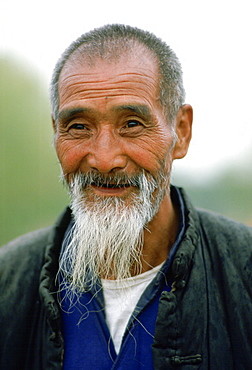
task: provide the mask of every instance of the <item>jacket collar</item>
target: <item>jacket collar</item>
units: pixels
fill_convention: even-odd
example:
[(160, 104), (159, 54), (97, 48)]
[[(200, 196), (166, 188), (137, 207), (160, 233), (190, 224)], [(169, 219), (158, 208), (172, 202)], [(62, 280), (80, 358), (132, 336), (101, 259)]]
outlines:
[(185, 279), (186, 275), (188, 275), (193, 257), (198, 241), (199, 236), (197, 230), (199, 229), (198, 225), (199, 221), (197, 213), (195, 209), (188, 198), (185, 192), (182, 188), (178, 188), (183, 199), (185, 207), (185, 220), (186, 228), (184, 236), (178, 249), (173, 261), (172, 266), (172, 270), (175, 281), (173, 285), (173, 289), (178, 288), (182, 288), (185, 284)]
[[(57, 290), (56, 277), (58, 269), (59, 256), (64, 236), (72, 217), (70, 208), (68, 207), (59, 218), (48, 238), (48, 243), (45, 251), (44, 262), (41, 272), (40, 279), (40, 289), (39, 287), (40, 297), (42, 302), (47, 311), (47, 316), (53, 320), (58, 320), (60, 317), (60, 312), (57, 300)], [(183, 189), (177, 188), (181, 194), (185, 207), (185, 218), (186, 230), (182, 241), (176, 253), (172, 264), (173, 280), (174, 280), (173, 289), (182, 288), (185, 283), (185, 278), (189, 270), (193, 256), (197, 243), (198, 236), (197, 231), (198, 216), (194, 208), (188, 198)]]
[(60, 318), (60, 312), (59, 307), (57, 301), (57, 289), (56, 278), (58, 270), (59, 262), (59, 257), (62, 243), (66, 230), (71, 219), (71, 211), (68, 206), (67, 209), (62, 213), (51, 232), (48, 239), (48, 243), (45, 250), (44, 263), (41, 270), (40, 279), (40, 285), (39, 290), (40, 298), (45, 308), (47, 313), (47, 317), (53, 321)]

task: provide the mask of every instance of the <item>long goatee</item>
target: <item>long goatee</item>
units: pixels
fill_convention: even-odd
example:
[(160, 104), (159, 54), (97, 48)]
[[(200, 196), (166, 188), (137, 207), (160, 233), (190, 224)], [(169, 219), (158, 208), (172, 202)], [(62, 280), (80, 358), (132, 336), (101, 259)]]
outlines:
[[(143, 173), (130, 177), (125, 175), (105, 176), (101, 174), (92, 173), (75, 175), (69, 185), (72, 201), (71, 206), (74, 217), (74, 225), (71, 231), (70, 241), (66, 246), (61, 256), (60, 261), (59, 271), (63, 285), (68, 287), (69, 291), (79, 293), (90, 290), (101, 278), (122, 280), (141, 272), (141, 264), (143, 240), (143, 230), (157, 212), (164, 195), (166, 187), (164, 176), (158, 181), (148, 174)], [(93, 194), (90, 190), (91, 185), (106, 187), (131, 186), (135, 189), (125, 198), (110, 196), (104, 197)], [(154, 190), (158, 190), (154, 199), (153, 195)]]

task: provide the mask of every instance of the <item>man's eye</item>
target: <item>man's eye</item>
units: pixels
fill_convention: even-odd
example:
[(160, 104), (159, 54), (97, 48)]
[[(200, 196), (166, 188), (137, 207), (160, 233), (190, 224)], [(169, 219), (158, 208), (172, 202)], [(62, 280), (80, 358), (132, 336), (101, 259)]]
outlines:
[(74, 129), (78, 130), (82, 130), (86, 129), (86, 128), (84, 124), (80, 124), (76, 123), (77, 124), (72, 124), (69, 128), (69, 130)]
[(133, 121), (128, 121), (125, 126), (127, 127), (125, 128), (135, 128), (133, 127), (141, 126), (141, 123), (138, 121), (131, 120)]

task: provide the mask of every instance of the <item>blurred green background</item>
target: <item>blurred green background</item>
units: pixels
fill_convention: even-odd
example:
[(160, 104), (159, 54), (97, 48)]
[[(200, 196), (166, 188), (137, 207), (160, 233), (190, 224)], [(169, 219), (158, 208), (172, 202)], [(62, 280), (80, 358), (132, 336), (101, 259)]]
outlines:
[[(66, 192), (59, 180), (59, 167), (52, 143), (53, 132), (51, 126), (48, 89), (36, 72), (12, 56), (0, 56), (0, 169), (1, 173), (0, 190), (0, 245), (26, 232), (52, 224), (68, 203)], [(252, 225), (252, 150), (235, 166), (227, 166), (206, 181), (198, 180), (194, 174), (185, 175), (176, 170), (172, 182), (185, 188), (193, 201), (194, 205), (212, 210), (245, 223)]]
[(10, 57), (0, 57), (0, 169), (1, 173), (0, 190), (0, 245), (13, 238), (34, 229), (50, 225), (68, 202), (65, 191), (59, 181), (59, 167), (52, 143), (52, 132), (50, 116), (50, 109), (48, 99), (48, 89), (39, 78), (35, 70), (30, 70), (27, 65)]

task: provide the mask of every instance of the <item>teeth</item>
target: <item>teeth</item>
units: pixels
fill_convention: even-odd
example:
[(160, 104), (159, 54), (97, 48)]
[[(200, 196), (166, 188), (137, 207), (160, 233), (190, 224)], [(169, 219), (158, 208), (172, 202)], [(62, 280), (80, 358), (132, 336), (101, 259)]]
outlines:
[(119, 188), (124, 187), (124, 185), (116, 184), (103, 184), (100, 186), (108, 188)]
[(114, 184), (102, 184), (99, 186), (103, 187), (108, 188), (113, 188), (118, 187)]
[(99, 184), (95, 183), (91, 184), (99, 187), (110, 188), (117, 188), (128, 187), (131, 185), (127, 184), (111, 184), (97, 183)]

